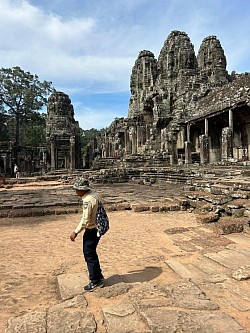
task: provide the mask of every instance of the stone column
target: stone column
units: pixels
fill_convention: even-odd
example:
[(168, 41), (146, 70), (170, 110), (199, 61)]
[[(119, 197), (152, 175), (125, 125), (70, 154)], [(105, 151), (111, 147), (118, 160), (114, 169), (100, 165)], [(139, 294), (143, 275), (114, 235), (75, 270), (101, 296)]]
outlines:
[(231, 128), (233, 132), (233, 130), (233, 112), (230, 108), (229, 111), (229, 128)]
[(42, 172), (45, 172), (47, 168), (47, 153), (46, 148), (43, 148), (42, 151)]
[(54, 136), (52, 136), (51, 139), (51, 170), (55, 170), (56, 168), (56, 141)]
[(191, 142), (187, 141), (186, 140), (184, 144), (185, 148), (185, 164), (190, 164), (192, 163), (191, 150)]
[(5, 155), (3, 156), (4, 166), (4, 173), (6, 176), (7, 170), (7, 156)]
[(209, 163), (209, 152), (208, 137), (205, 135), (201, 135), (199, 136), (200, 150), (200, 163), (203, 164)]
[(130, 153), (130, 149), (129, 136), (129, 132), (127, 128), (126, 127), (124, 134), (124, 139), (125, 151), (125, 155), (128, 155)]
[(187, 139), (186, 137), (187, 142), (190, 142), (190, 125), (188, 122), (187, 127)]
[(71, 136), (70, 139), (70, 170), (75, 170), (75, 136)]
[(172, 136), (171, 145), (171, 150), (170, 163), (171, 165), (175, 165), (178, 164), (178, 160), (177, 145), (177, 140), (175, 135)]
[(232, 128), (226, 127), (222, 129), (222, 136), (221, 159), (223, 161), (227, 161), (233, 157), (233, 139), (232, 141), (233, 133)]
[(136, 131), (135, 127), (131, 127), (130, 130), (129, 134), (129, 138), (131, 142), (131, 153), (134, 154), (137, 152), (137, 148), (136, 146), (137, 142), (136, 137)]
[(209, 119), (205, 118), (205, 134), (208, 138), (208, 120)]

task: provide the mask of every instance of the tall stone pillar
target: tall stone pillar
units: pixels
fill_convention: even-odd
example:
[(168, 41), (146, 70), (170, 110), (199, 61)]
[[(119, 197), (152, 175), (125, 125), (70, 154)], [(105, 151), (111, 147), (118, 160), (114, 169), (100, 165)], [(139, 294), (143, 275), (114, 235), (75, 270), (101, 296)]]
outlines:
[(76, 159), (75, 152), (75, 138), (76, 137), (72, 136), (70, 138), (70, 170), (75, 170), (75, 157)]
[(135, 127), (131, 127), (130, 130), (129, 134), (129, 138), (131, 142), (131, 153), (133, 154), (137, 153), (137, 138), (136, 131)]
[(201, 135), (199, 136), (200, 150), (200, 163), (203, 164), (209, 163), (209, 150), (208, 137), (205, 135)]
[(233, 133), (232, 128), (226, 127), (222, 129), (222, 136), (221, 159), (223, 161), (227, 161), (233, 157)]
[(51, 170), (55, 170), (56, 168), (56, 159), (57, 161), (56, 154), (57, 156), (56, 151), (56, 141), (54, 136), (52, 136), (51, 139), (51, 149), (50, 147), (51, 153)]
[(192, 163), (191, 150), (191, 142), (187, 141), (186, 140), (184, 144), (185, 148), (185, 164), (190, 164)]
[(171, 142), (171, 152), (170, 163), (171, 165), (175, 165), (178, 164), (178, 160), (177, 145), (177, 141), (175, 136), (173, 136)]
[(131, 154), (130, 153), (130, 147), (129, 132), (127, 128), (126, 127), (124, 134), (124, 139), (125, 151), (125, 155)]
[(205, 134), (208, 138), (208, 120), (209, 119), (205, 118)]
[(3, 156), (4, 166), (4, 173), (6, 176), (7, 170), (7, 156), (5, 155)]
[(229, 128), (231, 128), (233, 132), (233, 130), (233, 112), (230, 108), (229, 111)]
[(187, 127), (187, 139), (186, 137), (187, 142), (190, 142), (190, 125), (188, 122)]

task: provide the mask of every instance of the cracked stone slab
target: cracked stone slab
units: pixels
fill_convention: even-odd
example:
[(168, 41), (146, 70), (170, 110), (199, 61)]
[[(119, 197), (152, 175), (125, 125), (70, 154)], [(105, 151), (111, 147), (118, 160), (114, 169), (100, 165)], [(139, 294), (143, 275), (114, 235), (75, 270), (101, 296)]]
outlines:
[(87, 302), (84, 296), (82, 295), (78, 295), (73, 298), (57, 304), (51, 307), (50, 307), (49, 311), (55, 311), (63, 309), (70, 309), (77, 308), (86, 309), (87, 307)]
[(103, 308), (103, 314), (107, 324), (107, 332), (110, 333), (132, 333), (130, 332), (137, 333), (148, 333), (150, 332), (144, 323), (140, 318), (137, 312), (135, 306), (131, 302), (127, 301), (122, 301), (122, 302), (115, 304), (110, 305)]
[(50, 307), (46, 312), (31, 312), (19, 317), (14, 317), (9, 319), (5, 333), (68, 333), (96, 333), (97, 325), (93, 314), (86, 312), (86, 299), (81, 295), (74, 298)]
[(219, 308), (217, 304), (213, 303), (209, 298), (197, 285), (192, 282), (188, 280), (183, 281), (161, 287), (164, 292), (172, 298), (174, 306), (186, 309), (207, 310), (211, 311), (212, 310), (216, 310)]
[(31, 312), (19, 317), (13, 317), (8, 320), (7, 327), (5, 331), (5, 333), (31, 333), (29, 332), (36, 333), (47, 333), (46, 324), (46, 312)]
[(47, 329), (46, 333), (53, 333), (57, 332), (64, 333), (96, 333), (97, 325), (94, 317), (91, 313), (79, 310), (77, 311), (72, 311), (65, 309), (49, 309), (47, 319)]
[(235, 269), (239, 267), (240, 266), (248, 265), (249, 263), (249, 257), (241, 253), (235, 251), (229, 250), (223, 250), (216, 253), (210, 253), (203, 255), (217, 262), (226, 267), (231, 269)]
[(210, 311), (218, 309), (218, 305), (212, 302), (207, 296), (197, 285), (192, 282), (188, 280), (185, 280), (180, 282), (159, 286), (147, 284), (136, 290), (132, 290), (130, 293), (130, 297), (133, 301), (139, 308), (152, 307), (175, 307), (192, 310), (208, 310)]
[(57, 280), (61, 299), (66, 300), (72, 298), (77, 295), (83, 294), (83, 286), (87, 284), (88, 284), (88, 277), (83, 273), (74, 273), (70, 274), (64, 274), (57, 276)]
[(108, 286), (108, 285), (106, 286), (104, 280), (104, 288), (99, 288), (101, 289), (96, 290), (96, 293), (99, 297), (108, 298), (116, 297), (120, 295), (125, 294), (132, 288), (133, 288), (133, 285), (122, 282), (112, 285)]
[(184, 311), (161, 308), (156, 311), (154, 308), (148, 308), (141, 311), (141, 315), (143, 316), (152, 332), (163, 333), (174, 333), (178, 332), (193, 333), (226, 333), (247, 333), (247, 331), (235, 321), (233, 319), (222, 312), (218, 311), (204, 313), (204, 311), (196, 311), (188, 312)]

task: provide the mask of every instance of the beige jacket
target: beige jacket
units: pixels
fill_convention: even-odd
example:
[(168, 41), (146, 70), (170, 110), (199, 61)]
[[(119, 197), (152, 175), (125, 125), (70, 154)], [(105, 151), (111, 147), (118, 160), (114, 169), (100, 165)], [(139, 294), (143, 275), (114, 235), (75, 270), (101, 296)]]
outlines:
[(91, 229), (96, 228), (96, 217), (98, 204), (98, 200), (100, 200), (100, 198), (98, 194), (92, 190), (90, 190), (82, 197), (83, 205), (83, 210), (82, 217), (78, 225), (74, 231), (74, 232), (78, 234), (79, 233), (83, 230), (86, 229)]

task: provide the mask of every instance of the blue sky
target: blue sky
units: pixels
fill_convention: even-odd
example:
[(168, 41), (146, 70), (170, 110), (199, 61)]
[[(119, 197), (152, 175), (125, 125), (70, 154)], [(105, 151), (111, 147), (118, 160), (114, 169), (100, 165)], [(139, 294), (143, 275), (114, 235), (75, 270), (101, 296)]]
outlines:
[(9, 68), (18, 66), (25, 70), (38, 75), (39, 79), (51, 81), (56, 89), (69, 95), (75, 110), (75, 118), (83, 129), (95, 128), (99, 129), (109, 126), (116, 117), (127, 117), (130, 92), (130, 77), (133, 66), (138, 55), (141, 50), (151, 50), (157, 59), (164, 42), (172, 30), (178, 30), (186, 32), (190, 38), (197, 53), (203, 38), (214, 34), (220, 41), (227, 59), (227, 70), (231, 73), (232, 69), (239, 73), (250, 71), (250, 0), (244, 0), (92, 0), (0, 0), (0, 67)]

